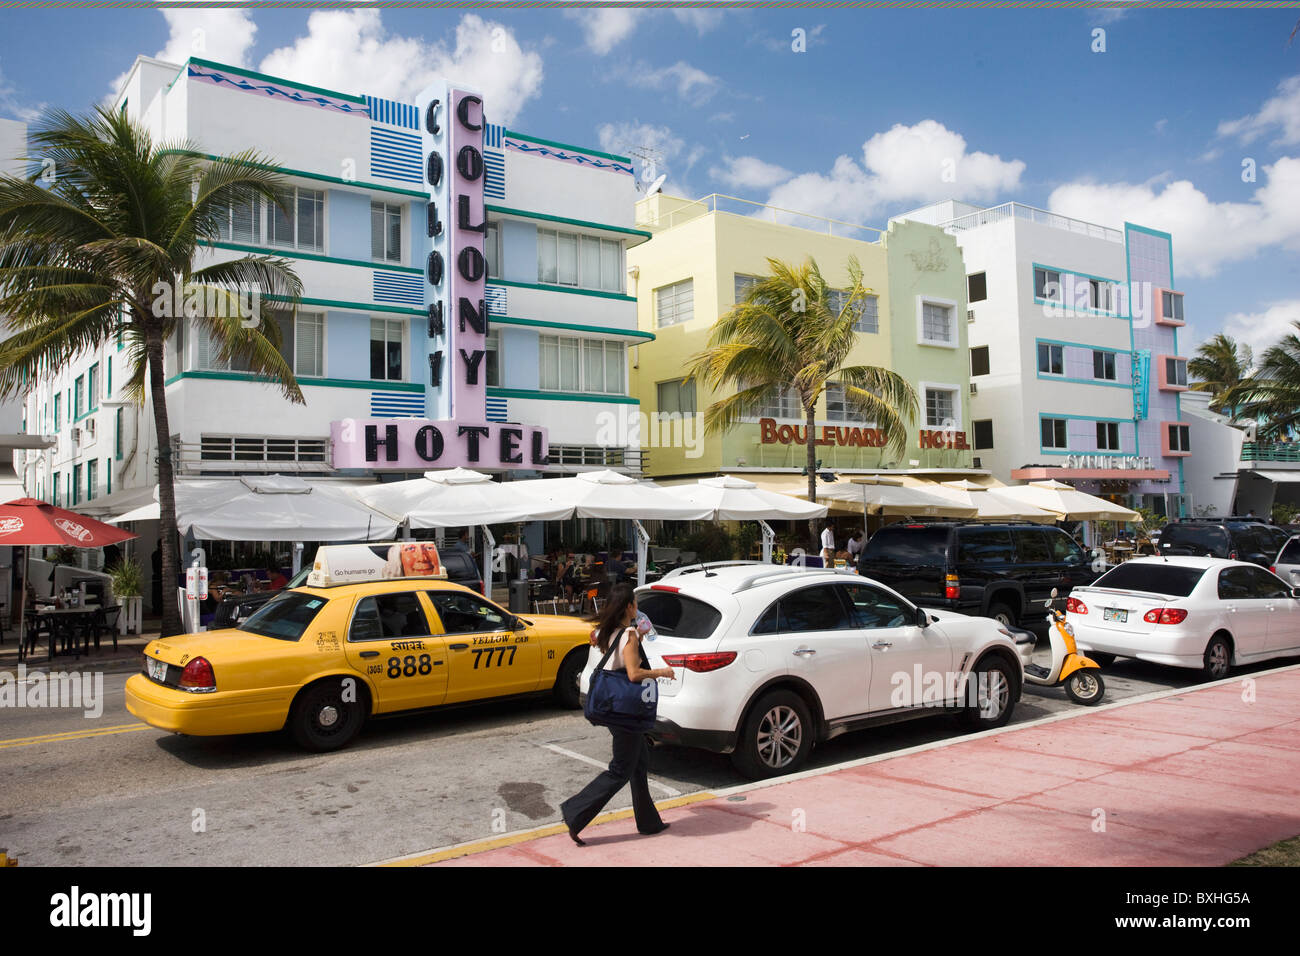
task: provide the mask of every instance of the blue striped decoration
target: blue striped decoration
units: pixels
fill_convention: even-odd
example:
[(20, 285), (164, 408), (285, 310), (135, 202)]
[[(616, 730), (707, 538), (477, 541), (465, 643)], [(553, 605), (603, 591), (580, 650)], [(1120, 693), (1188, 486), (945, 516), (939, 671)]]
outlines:
[(488, 315), (508, 315), (507, 294), (507, 289), (501, 286), (487, 285), (485, 289), (485, 298)]
[(417, 274), (388, 272), (376, 270), (373, 274), (373, 297), (375, 302), (408, 304), (418, 306), (424, 304), (423, 277)]
[(505, 158), (501, 151), (486, 149), (483, 151), (484, 167), (484, 198), (505, 201), (506, 195)]
[(384, 123), (411, 129), (419, 129), (418, 111), (415, 106), (377, 97), (365, 96), (372, 122)]
[(370, 417), (379, 418), (420, 418), (424, 416), (425, 408), (425, 399), (423, 393), (372, 391), (370, 402)]
[(371, 174), (378, 177), (419, 184), (423, 182), (420, 136), (380, 127), (372, 126), (370, 154)]
[(501, 148), (504, 130), (502, 125), (488, 123), (484, 125), (484, 147), (492, 147)]
[(504, 422), (508, 421), (508, 410), (507, 399), (503, 397), (492, 397), (490, 396), (485, 398), (485, 412), (487, 421), (492, 422)]

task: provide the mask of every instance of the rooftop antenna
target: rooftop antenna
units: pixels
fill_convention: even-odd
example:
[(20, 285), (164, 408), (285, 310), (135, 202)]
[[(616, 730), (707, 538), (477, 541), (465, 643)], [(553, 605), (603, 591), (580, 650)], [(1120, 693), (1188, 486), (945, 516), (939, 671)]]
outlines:
[(637, 183), (638, 190), (649, 195), (653, 194), (661, 187), (667, 175), (659, 175), (659, 168), (663, 163), (665, 158), (662, 150), (654, 146), (646, 144), (634, 146), (622, 146), (628, 155), (641, 160), (641, 175)]

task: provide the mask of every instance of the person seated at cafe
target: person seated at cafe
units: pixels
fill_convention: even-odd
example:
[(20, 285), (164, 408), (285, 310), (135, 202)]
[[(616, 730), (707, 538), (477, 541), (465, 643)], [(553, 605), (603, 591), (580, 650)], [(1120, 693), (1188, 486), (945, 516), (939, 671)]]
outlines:
[(556, 575), (555, 582), (557, 590), (562, 593), (568, 605), (569, 610), (572, 611), (574, 606), (576, 593), (578, 589), (577, 570), (574, 555), (570, 553), (559, 567)]
[(623, 560), (621, 544), (616, 543), (611, 546), (608, 559), (605, 563), (605, 571), (608, 579), (611, 584), (623, 583), (626, 579), (627, 565)]
[(268, 561), (266, 569), (270, 576), (268, 584), (268, 590), (276, 591), (286, 588), (288, 584), (288, 580), (274, 561)]

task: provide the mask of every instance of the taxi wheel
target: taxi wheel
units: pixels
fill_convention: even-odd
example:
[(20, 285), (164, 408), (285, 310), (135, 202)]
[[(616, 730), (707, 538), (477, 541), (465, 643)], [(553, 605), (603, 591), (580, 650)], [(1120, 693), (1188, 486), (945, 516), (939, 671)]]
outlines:
[(588, 659), (588, 648), (584, 646), (572, 651), (564, 658), (558, 671), (554, 689), (554, 697), (561, 706), (571, 709), (580, 708), (580, 684), (581, 676)]
[(290, 718), (290, 728), (295, 741), (303, 748), (317, 752), (331, 751), (345, 746), (358, 734), (366, 714), (355, 692), (349, 696), (353, 699), (344, 700), (344, 683), (339, 679), (320, 681), (307, 687), (296, 700)]

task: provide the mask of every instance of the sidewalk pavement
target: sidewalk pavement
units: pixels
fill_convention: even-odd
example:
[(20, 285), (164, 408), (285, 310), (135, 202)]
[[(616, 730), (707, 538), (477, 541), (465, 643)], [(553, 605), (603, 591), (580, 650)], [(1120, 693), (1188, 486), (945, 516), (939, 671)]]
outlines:
[(698, 794), (659, 804), (672, 829), (650, 838), (637, 835), (630, 809), (607, 815), (582, 833), (589, 846), (577, 847), (560, 824), (393, 862), (458, 866), (919, 865), (1218, 866), (1300, 832), (1300, 664), (1186, 690), (1160, 693), (920, 748), (717, 793)]
[[(49, 661), (47, 640), (43, 637), (35, 650), (24, 662), (29, 670), (96, 670), (106, 672), (116, 672), (139, 669), (143, 666), (141, 656), (146, 645), (159, 637), (158, 621), (145, 619), (145, 633), (118, 637), (116, 651), (111, 634), (101, 636), (100, 647), (96, 651), (92, 640), (90, 650), (78, 656), (59, 654)], [(0, 671), (15, 672), (18, 665), (18, 636), (16, 627), (6, 627), (3, 641), (0, 645)]]

